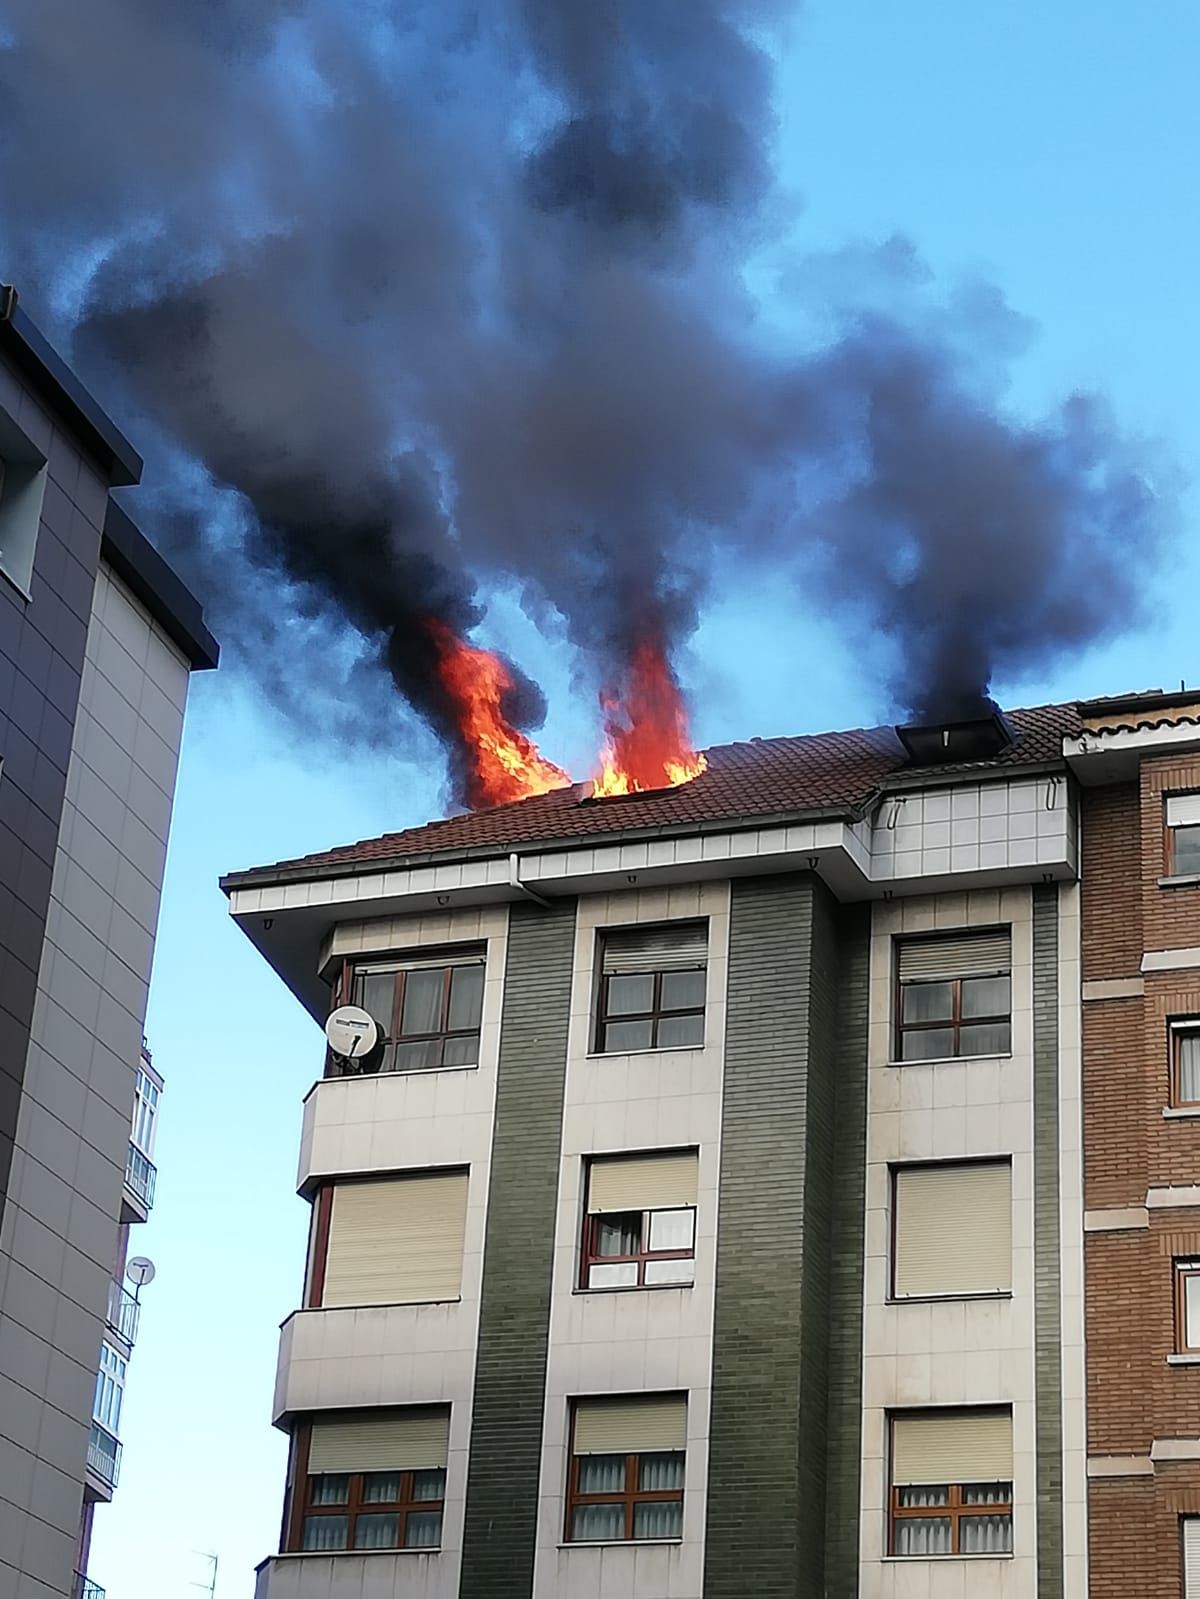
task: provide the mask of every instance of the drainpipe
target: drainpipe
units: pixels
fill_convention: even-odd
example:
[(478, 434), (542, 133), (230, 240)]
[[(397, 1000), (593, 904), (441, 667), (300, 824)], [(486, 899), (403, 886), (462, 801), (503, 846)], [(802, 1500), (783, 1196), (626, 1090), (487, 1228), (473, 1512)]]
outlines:
[(543, 908), (551, 908), (550, 901), (537, 893), (530, 888), (521, 880), (519, 872), (519, 856), (515, 853), (509, 853), (509, 886)]

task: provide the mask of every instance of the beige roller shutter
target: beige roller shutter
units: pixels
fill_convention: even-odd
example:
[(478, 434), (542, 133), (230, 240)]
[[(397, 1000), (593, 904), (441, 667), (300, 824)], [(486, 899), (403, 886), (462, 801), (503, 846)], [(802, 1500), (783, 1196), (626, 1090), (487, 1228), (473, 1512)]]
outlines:
[(310, 1474), (416, 1470), (446, 1468), (450, 1409), (436, 1406), (319, 1416), (313, 1420), (308, 1467)]
[(1200, 794), (1189, 794), (1169, 796), (1166, 803), (1168, 825), (1172, 827), (1200, 825)]
[(642, 1155), (596, 1158), (590, 1162), (588, 1189), (588, 1213), (608, 1213), (696, 1205), (698, 1156), (694, 1149)]
[(898, 954), (898, 974), (901, 981), (921, 979), (926, 980), (1004, 974), (1011, 970), (1011, 930), (1003, 929), (977, 933), (957, 932), (949, 935), (900, 940)]
[(703, 967), (707, 959), (707, 924), (703, 922), (680, 922), (651, 927), (608, 931), (603, 934), (602, 964), (605, 974), (625, 974)]
[(459, 1170), (335, 1185), (322, 1302), (324, 1307), (425, 1302), (458, 1298), (460, 1293), (468, 1176)]
[(957, 1484), (1008, 1481), (1013, 1480), (1011, 1411), (982, 1409), (894, 1416), (892, 1426), (892, 1482), (894, 1486)]
[(1200, 1517), (1186, 1517), (1181, 1520), (1182, 1532), (1184, 1567), (1184, 1599), (1200, 1599)]
[(895, 1239), (894, 1290), (897, 1297), (985, 1293), (1011, 1290), (1012, 1274), (1011, 1209), (1011, 1164), (997, 1161), (900, 1168), (895, 1173)]
[(686, 1395), (682, 1394), (654, 1395), (578, 1400), (575, 1405), (574, 1450), (575, 1454), (627, 1454), (648, 1451), (674, 1451), (686, 1448)]

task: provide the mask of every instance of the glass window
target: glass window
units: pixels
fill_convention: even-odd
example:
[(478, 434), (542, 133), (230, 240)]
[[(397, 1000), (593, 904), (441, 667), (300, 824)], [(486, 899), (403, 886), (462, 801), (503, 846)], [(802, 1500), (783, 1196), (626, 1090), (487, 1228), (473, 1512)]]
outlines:
[(148, 1158), (153, 1156), (156, 1119), (160, 1093), (158, 1087), (145, 1070), (139, 1067), (136, 1076), (135, 1097), (131, 1135), (131, 1141)]
[(99, 1368), (94, 1396), (93, 1419), (113, 1435), (118, 1435), (127, 1367), (125, 1361), (111, 1345), (102, 1341)]
[(977, 1484), (943, 1484), (894, 1486), (891, 1501), (891, 1554), (922, 1558), (962, 1555), (1004, 1555), (1012, 1552), (1012, 1482)]
[(685, 1457), (682, 1451), (649, 1451), (641, 1453), (573, 1456), (567, 1519), (567, 1540), (613, 1542), (652, 1539), (676, 1539), (681, 1538)]
[(1176, 1353), (1200, 1353), (1200, 1260), (1176, 1260), (1175, 1265), (1175, 1295)]
[(680, 1286), (692, 1283), (694, 1275), (695, 1207), (677, 1207), (651, 1211), (614, 1214), (587, 1214), (584, 1219), (581, 1286), (588, 1290), (655, 1286)]
[(1193, 1024), (1175, 1022), (1171, 1027), (1172, 1085), (1171, 1103), (1175, 1106), (1200, 1105), (1200, 1020)]
[(357, 1549), (434, 1548), (440, 1547), (445, 1480), (444, 1469), (306, 1476), (293, 1548), (305, 1552)]
[(383, 1041), (381, 1054), (366, 1068), (387, 1071), (412, 1071), (475, 1065), (478, 1061), (485, 974), (484, 958), (474, 953), (442, 963), (399, 965), (365, 965), (352, 970), (350, 991), (354, 1003), (364, 1007), (378, 1024)]
[(657, 1048), (693, 1047), (704, 1042), (704, 1021), (706, 969), (702, 966), (687, 970), (668, 970), (631, 974), (606, 973), (601, 979), (596, 1048), (602, 1054)]
[[(1011, 977), (1008, 971), (974, 975), (899, 978), (898, 987), (895, 1057), (900, 1062), (927, 1061), (1011, 1053)], [(971, 950), (970, 936), (963, 940), (964, 953)], [(901, 971), (906, 963), (902, 946)]]

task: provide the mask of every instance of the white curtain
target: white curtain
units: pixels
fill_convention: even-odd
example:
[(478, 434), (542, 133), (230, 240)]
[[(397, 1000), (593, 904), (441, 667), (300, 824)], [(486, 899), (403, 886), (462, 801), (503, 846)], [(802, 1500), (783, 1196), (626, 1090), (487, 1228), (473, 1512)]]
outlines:
[(399, 1529), (399, 1520), (395, 1514), (374, 1514), (359, 1514), (355, 1527), (355, 1548), (360, 1549), (383, 1549), (394, 1548), (398, 1545)]
[(347, 1525), (346, 1516), (311, 1516), (306, 1518), (303, 1526), (302, 1547), (305, 1552), (315, 1552), (329, 1550), (341, 1550), (346, 1547)]
[(1200, 1102), (1200, 1032), (1181, 1034), (1179, 1042), (1180, 1055), (1179, 1084), (1181, 1100), (1188, 1103)]

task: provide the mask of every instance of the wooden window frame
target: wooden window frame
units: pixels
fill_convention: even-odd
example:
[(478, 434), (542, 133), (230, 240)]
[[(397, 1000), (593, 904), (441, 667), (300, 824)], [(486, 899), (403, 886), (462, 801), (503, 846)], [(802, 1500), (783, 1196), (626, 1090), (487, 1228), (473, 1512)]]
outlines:
[(1188, 1100), (1183, 1097), (1181, 1087), (1182, 1041), (1185, 1037), (1200, 1035), (1200, 1018), (1180, 1017), (1171, 1020), (1168, 1024), (1170, 1063), (1170, 1092), (1169, 1103), (1172, 1108), (1200, 1108), (1200, 1100)]
[(1189, 1277), (1200, 1276), (1200, 1259), (1184, 1257), (1172, 1261), (1174, 1317), (1174, 1345), (1176, 1354), (1200, 1355), (1200, 1342), (1191, 1346), (1187, 1340), (1186, 1282)]
[[(594, 1052), (598, 1054), (637, 1052), (643, 1049), (703, 1047), (703, 1036), (698, 1044), (682, 1045), (660, 1045), (658, 1041), (660, 1024), (663, 1020), (696, 1015), (706, 1022), (706, 1001), (697, 1006), (675, 1007), (664, 1008), (661, 1001), (663, 977), (683, 970), (707, 972), (707, 962), (704, 966), (668, 967), (656, 971), (631, 974), (601, 972), (594, 1039)], [(608, 1014), (608, 994), (611, 977), (625, 975), (652, 976), (654, 981), (651, 1009), (634, 1013)], [(606, 1040), (606, 1032), (609, 1024), (642, 1022), (651, 1021), (651, 1042), (633, 1051), (608, 1048)]]
[[(370, 1472), (315, 1474), (345, 1476), (348, 1480), (347, 1500), (344, 1504), (313, 1506), (310, 1501), (314, 1477), (308, 1470), (313, 1425), (309, 1421), (298, 1429), (294, 1473), (290, 1489), (289, 1524), (285, 1553), (314, 1555), (365, 1552), (355, 1549), (353, 1538), (359, 1515), (395, 1515), (398, 1519), (398, 1542), (394, 1545), (376, 1546), (372, 1548), (404, 1550), (409, 1513), (440, 1513), (444, 1527), (445, 1494), (438, 1500), (417, 1500), (412, 1497), (414, 1470), (391, 1473)], [(347, 1519), (346, 1545), (340, 1550), (307, 1551), (303, 1549), (303, 1527), (307, 1517), (339, 1516)], [(396, 1474), (401, 1477), (401, 1497), (390, 1502), (364, 1502), (361, 1496), (364, 1476)], [(441, 1550), (441, 1536), (436, 1545), (412, 1546), (426, 1552)]]
[[(1010, 1002), (1008, 1011), (1002, 1014), (962, 1018), (962, 984), (985, 974), (969, 974), (964, 977), (950, 977), (931, 979), (915, 978), (902, 980), (897, 969), (894, 981), (894, 1014), (893, 1065), (903, 1066), (987, 1058), (991, 1051), (981, 1055), (961, 1054), (961, 1031), (964, 1026), (969, 1027), (1006, 1024), (1009, 1028), (1009, 1049), (1000, 1053), (1009, 1056), (1012, 1052), (1012, 974), (1010, 965), (1009, 971), (986, 974), (991, 978), (1007, 976), (1010, 984)], [(934, 983), (952, 983), (952, 1014), (950, 1018), (932, 1021), (906, 1022), (904, 1018), (904, 995), (908, 989), (930, 985)], [(907, 1060), (903, 1057), (903, 1037), (906, 1032), (922, 1032), (952, 1028), (953, 1051), (950, 1055)]]
[[(646, 1284), (645, 1279), (646, 1263), (667, 1260), (695, 1260), (696, 1205), (683, 1206), (661, 1206), (639, 1211), (585, 1212), (580, 1254), (581, 1258), (579, 1284), (581, 1290), (589, 1292), (627, 1292), (648, 1288), (690, 1286), (686, 1284)], [(640, 1216), (639, 1239), (644, 1244), (649, 1240), (650, 1216), (669, 1211), (689, 1211), (693, 1218), (693, 1247), (686, 1250), (651, 1250), (645, 1247), (626, 1255), (600, 1255), (593, 1252), (598, 1223), (618, 1217)], [(590, 1267), (597, 1265), (619, 1265), (634, 1263), (639, 1267), (637, 1284), (591, 1287), (589, 1283)]]
[[(586, 1457), (576, 1454), (574, 1446), (576, 1411), (572, 1405), (569, 1445), (570, 1449), (564, 1533), (564, 1543), (582, 1546), (621, 1543), (678, 1542), (682, 1539), (658, 1540), (638, 1539), (634, 1537), (636, 1506), (640, 1503), (679, 1503), (682, 1512), (686, 1482), (686, 1450), (658, 1450), (629, 1453), (625, 1455), (625, 1485), (624, 1490), (593, 1494), (580, 1494), (578, 1487), (580, 1463)], [(611, 1505), (618, 1503), (624, 1505), (625, 1535), (619, 1539), (577, 1539), (572, 1535), (575, 1508), (590, 1505)], [(637, 1486), (642, 1455), (678, 1454), (684, 1458), (685, 1485), (677, 1489), (640, 1491)]]
[(325, 1181), (318, 1188), (312, 1201), (311, 1240), (308, 1278), (304, 1300), (304, 1309), (323, 1308), (323, 1297), (327, 1267), (335, 1181)]
[[(1002, 1556), (985, 1552), (964, 1552), (961, 1548), (961, 1522), (1007, 1514), (1011, 1527), (1013, 1515), (1012, 1483), (1008, 1482), (1009, 1500), (985, 1506), (964, 1503), (962, 1497), (965, 1488), (1001, 1485), (981, 1482), (966, 1482), (961, 1484), (891, 1485), (889, 1498), (888, 1554), (900, 1559), (989, 1558), (1008, 1558), (1007, 1552)], [(951, 1524), (951, 1548), (942, 1554), (910, 1556), (897, 1553), (897, 1524), (905, 1520), (949, 1520)], [(948, 1501), (945, 1505), (923, 1506), (904, 1506), (899, 1503), (900, 1496), (909, 1486), (919, 1486), (927, 1489), (946, 1488)]]
[[(393, 968), (386, 957), (380, 960), (344, 960), (335, 989), (335, 1004), (352, 1003), (357, 977), (367, 967), (383, 968), (376, 975), (391, 975), (393, 979), (391, 1017), (388, 1029), (382, 1040), (383, 1051), (398, 1045), (441, 1041), (444, 1057), (446, 1040), (473, 1037), (477, 1042), (476, 1062), (447, 1066), (442, 1059), (435, 1065), (407, 1067), (380, 1067), (385, 1071), (403, 1075), (407, 1072), (470, 1069), (477, 1064), (482, 1031), (483, 996), (481, 992), (479, 1025), (469, 1028), (450, 1028), (449, 1023), (451, 988), (455, 969), (478, 964), (483, 968), (486, 982), (486, 956), (467, 955), (461, 958), (448, 956), (441, 968), (443, 981), (439, 1028), (427, 1032), (403, 1034), (400, 1030), (407, 979), (413, 973), (439, 969), (436, 964), (405, 965), (401, 959)], [(327, 1055), (326, 1076), (340, 1076), (330, 1051)]]

